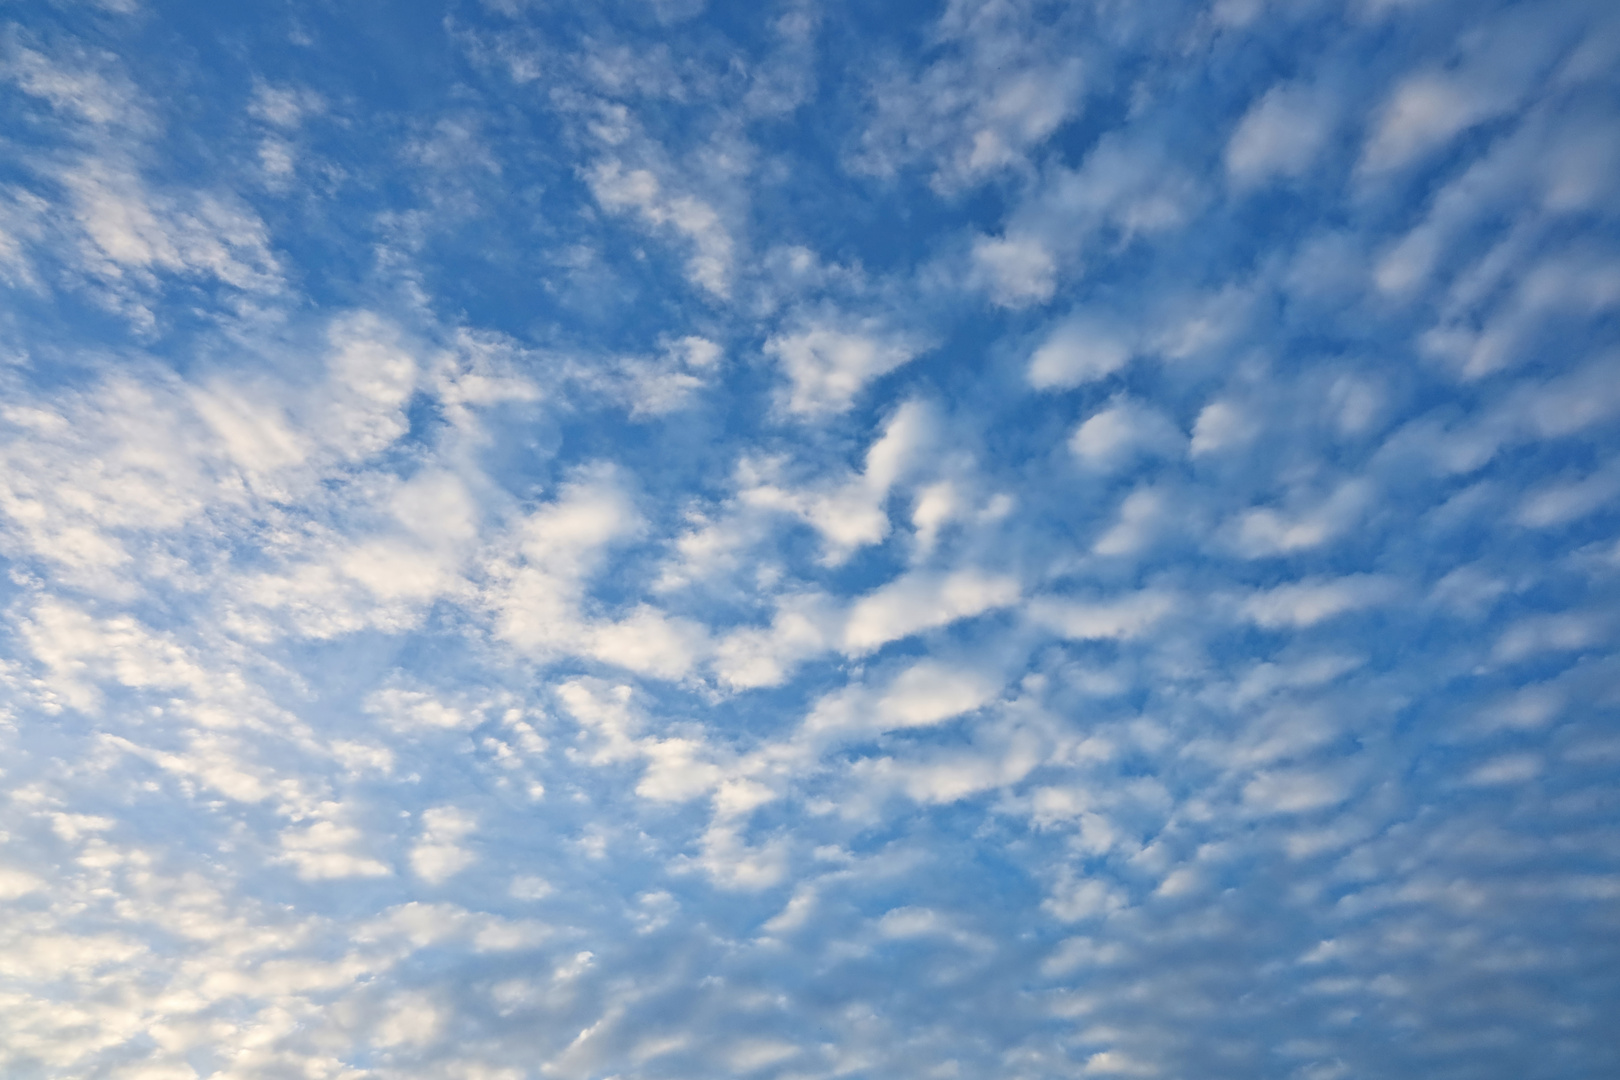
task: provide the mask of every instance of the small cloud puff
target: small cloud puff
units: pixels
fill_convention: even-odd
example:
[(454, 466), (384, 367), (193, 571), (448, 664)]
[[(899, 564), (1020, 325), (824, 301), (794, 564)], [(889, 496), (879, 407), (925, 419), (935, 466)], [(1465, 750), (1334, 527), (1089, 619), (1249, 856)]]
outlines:
[(1171, 420), (1156, 409), (1128, 398), (1116, 398), (1105, 408), (1093, 414), (1078, 426), (1069, 440), (1069, 447), (1083, 466), (1093, 471), (1113, 471), (1132, 464), (1135, 458), (1148, 455), (1179, 457), (1187, 440)]
[(1027, 372), (1028, 381), (1036, 390), (1055, 390), (1068, 389), (1103, 379), (1124, 368), (1135, 352), (1127, 334), (1105, 322), (1078, 316), (1059, 324), (1030, 357)]
[(799, 329), (772, 337), (765, 343), (765, 352), (776, 359), (791, 384), (783, 404), (789, 414), (810, 418), (847, 411), (866, 384), (911, 361), (921, 350), (918, 344), (905, 335), (892, 332), (873, 320), (808, 319)]

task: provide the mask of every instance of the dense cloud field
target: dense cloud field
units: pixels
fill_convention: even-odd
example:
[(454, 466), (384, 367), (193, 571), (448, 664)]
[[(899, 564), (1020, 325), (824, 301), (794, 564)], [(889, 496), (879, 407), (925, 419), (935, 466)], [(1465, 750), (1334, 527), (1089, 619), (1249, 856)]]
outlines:
[(1610, 0), (954, 0), (938, 3), (473, 0), (37, 1), (0, 7), (0, 1010), (0, 1073), (10, 1080), (1025, 1080), (1101, 1076), (1234, 1080), (1610, 1080), (1620, 1072), (1620, 9)]

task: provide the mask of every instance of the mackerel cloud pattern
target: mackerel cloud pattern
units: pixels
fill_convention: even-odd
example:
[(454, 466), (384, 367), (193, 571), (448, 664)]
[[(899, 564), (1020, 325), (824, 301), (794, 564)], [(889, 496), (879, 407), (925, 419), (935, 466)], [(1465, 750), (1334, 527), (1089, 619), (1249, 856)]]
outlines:
[(0, 9), (0, 1074), (15, 1080), (1043, 1080), (1102, 1076), (1205, 1080), (1604, 1080), (1620, 1075), (1620, 10), (1609, 0), (597, 1), (37, 0)]

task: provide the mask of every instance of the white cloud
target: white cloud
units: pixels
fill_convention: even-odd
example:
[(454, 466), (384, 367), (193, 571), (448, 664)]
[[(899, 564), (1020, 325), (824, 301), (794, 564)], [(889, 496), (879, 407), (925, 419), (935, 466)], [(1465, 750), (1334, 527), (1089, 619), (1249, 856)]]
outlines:
[(1227, 401), (1214, 401), (1205, 406), (1200, 412), (1195, 422), (1188, 450), (1189, 454), (1194, 457), (1216, 452), (1246, 442), (1256, 434), (1256, 426), (1239, 407)]
[(1509, 398), (1508, 409), (1512, 415), (1511, 423), (1524, 425), (1536, 438), (1556, 438), (1575, 434), (1602, 420), (1620, 413), (1620, 383), (1613, 376), (1620, 359), (1610, 355), (1598, 359), (1566, 375), (1525, 385)]
[(1452, 364), (1465, 379), (1478, 380), (1525, 362), (1528, 348), (1548, 323), (1557, 320), (1579, 321), (1620, 307), (1620, 263), (1585, 252), (1567, 252), (1542, 259), (1520, 273), (1509, 298), (1477, 329), (1461, 318), (1446, 319), (1421, 336), (1420, 343), (1425, 353)]
[(1086, 1074), (1095, 1075), (1151, 1076), (1159, 1075), (1159, 1071), (1156, 1067), (1125, 1052), (1116, 1050), (1096, 1052), (1087, 1059), (1084, 1069)]
[(1053, 296), (1056, 285), (1056, 264), (1051, 254), (1038, 238), (1027, 236), (1012, 237), (979, 237), (974, 240), (972, 251), (976, 272), (988, 285), (993, 300), (999, 305), (1015, 309), (1046, 302)]
[(444, 1010), (435, 1003), (430, 995), (420, 992), (409, 992), (396, 995), (387, 1002), (380, 1020), (372, 1031), (371, 1040), (376, 1046), (387, 1047), (407, 1046), (422, 1047), (430, 1046), (438, 1040), (447, 1018)]
[(1074, 922), (1108, 915), (1124, 907), (1126, 898), (1117, 888), (1108, 882), (1097, 878), (1078, 877), (1068, 874), (1061, 879), (1042, 906), (1062, 922)]
[(604, 662), (618, 665), (632, 671), (666, 679), (676, 679), (685, 675), (709, 651), (706, 631), (694, 621), (672, 617), (650, 605), (642, 604), (622, 619), (597, 623), (589, 628), (587, 641), (579, 651)]
[(789, 413), (809, 418), (847, 411), (866, 384), (911, 361), (921, 350), (917, 343), (870, 320), (811, 319), (794, 331), (776, 334), (765, 343), (765, 352), (776, 359), (792, 386), (783, 404)]
[(30, 249), (44, 237), (49, 202), (29, 192), (12, 189), (0, 192), (0, 280), (14, 288), (39, 292), (42, 285), (29, 254)]
[(1018, 583), (1010, 577), (966, 569), (944, 575), (916, 570), (860, 598), (852, 605), (843, 632), (842, 647), (847, 654), (858, 655), (874, 651), (887, 643), (1015, 604), (1020, 592)]
[(1534, 528), (1555, 528), (1580, 519), (1610, 504), (1620, 489), (1620, 469), (1597, 473), (1578, 481), (1550, 486), (1527, 494), (1521, 503), (1516, 518), (1520, 524)]
[(250, 115), (277, 128), (296, 129), (306, 118), (323, 113), (327, 106), (322, 96), (307, 87), (291, 86), (276, 86), (261, 82), (255, 86), (252, 100), (247, 109)]
[[(1012, 789), (1050, 757), (1051, 745), (1039, 730), (1010, 721), (1000, 709), (987, 719), (977, 719), (972, 723), (973, 745), (969, 748), (939, 751), (923, 755), (876, 758), (855, 767), (869, 794), (893, 785), (914, 801), (924, 805), (951, 804), (990, 791)], [(984, 688), (992, 688), (995, 683), (985, 680)], [(988, 944), (980, 939), (973, 940), (976, 945)]]
[(770, 626), (762, 629), (748, 628), (733, 631), (717, 644), (715, 651), (715, 669), (721, 680), (732, 688), (741, 689), (782, 685), (799, 664), (835, 646), (843, 616), (823, 595), (788, 595), (779, 599)]
[(918, 493), (912, 514), (912, 521), (919, 549), (926, 553), (933, 548), (943, 527), (961, 514), (963, 509), (962, 498), (955, 485), (950, 480), (942, 480), (924, 487)]
[(718, 886), (731, 890), (754, 892), (776, 886), (783, 880), (788, 870), (785, 845), (780, 838), (760, 845), (749, 845), (734, 826), (715, 822), (705, 831), (696, 863)]
[(1079, 317), (1064, 322), (1051, 332), (1029, 361), (1028, 381), (1037, 390), (1067, 389), (1100, 380), (1122, 369), (1132, 357), (1133, 349), (1121, 331), (1103, 323)]
[(356, 458), (375, 453), (401, 437), (410, 427), (402, 411), (416, 385), (419, 366), (402, 341), (399, 331), (379, 316), (369, 312), (360, 312), (335, 321), (330, 330), (329, 385), (323, 419), (327, 439), (341, 452)]
[(1240, 553), (1251, 559), (1316, 548), (1327, 544), (1345, 531), (1360, 517), (1372, 496), (1366, 482), (1353, 480), (1342, 484), (1312, 508), (1290, 513), (1280, 512), (1270, 508), (1257, 508), (1242, 513), (1235, 520), (1235, 543)]
[(921, 157), (931, 166), (933, 187), (946, 193), (979, 183), (1001, 171), (1018, 167), (1078, 109), (1085, 82), (1082, 61), (1018, 18), (1018, 9), (1002, 5), (952, 5), (944, 12), (935, 31), (944, 53), (923, 69), (882, 73), (872, 87), (874, 113), (851, 163), (859, 171), (883, 176)]
[(610, 469), (594, 468), (565, 484), (555, 500), (529, 515), (517, 527), (517, 558), (498, 562), (494, 568), (499, 585), (488, 596), (496, 615), (495, 631), (500, 638), (531, 654), (586, 656), (660, 678), (681, 678), (708, 650), (706, 632), (697, 623), (671, 616), (650, 604), (640, 604), (620, 619), (590, 617), (586, 610), (587, 585), (611, 545), (637, 537), (645, 526)]
[(1145, 455), (1179, 456), (1186, 441), (1179, 429), (1161, 412), (1128, 398), (1116, 398), (1107, 407), (1092, 414), (1076, 429), (1069, 442), (1070, 449), (1085, 467), (1099, 471), (1112, 471), (1130, 463), (1134, 457)]
[(626, 170), (620, 161), (608, 159), (596, 164), (588, 173), (588, 182), (597, 201), (607, 210), (620, 212), (634, 210), (649, 226), (669, 228), (685, 237), (692, 249), (686, 263), (687, 278), (694, 284), (722, 300), (730, 296), (735, 243), (719, 214), (709, 202), (689, 193), (668, 194), (655, 173), (643, 168)]
[(1380, 109), (1362, 154), (1361, 169), (1372, 172), (1402, 167), (1442, 147), (1463, 132), (1483, 122), (1512, 111), (1566, 49), (1565, 36), (1570, 31), (1563, 12), (1551, 18), (1536, 18), (1527, 13), (1510, 9), (1481, 22), (1476, 31), (1460, 36), (1456, 53), (1443, 64), (1425, 65), (1402, 79)]
[(1109, 557), (1133, 555), (1141, 551), (1154, 541), (1170, 518), (1165, 494), (1153, 488), (1140, 488), (1133, 491), (1122, 500), (1117, 521), (1100, 535), (1091, 548), (1095, 554)]
[(1370, 575), (1356, 575), (1338, 579), (1291, 583), (1256, 593), (1243, 602), (1243, 613), (1258, 625), (1268, 628), (1288, 627), (1297, 628), (1312, 626), (1341, 614), (1365, 609), (1387, 603), (1398, 596), (1398, 590), (1390, 580)]
[(1239, 338), (1254, 313), (1254, 306), (1260, 299), (1251, 288), (1240, 285), (1229, 285), (1212, 291), (1180, 297), (1166, 304), (1156, 315), (1163, 328), (1151, 337), (1151, 347), (1169, 360), (1187, 361), (1219, 356)]
[(285, 409), (272, 399), (253, 394), (246, 388), (220, 380), (208, 386), (191, 388), (191, 404), (218, 439), (222, 454), (258, 483), (274, 482), (275, 475), (282, 470), (302, 465), (312, 453), (312, 440), (295, 428)]
[(908, 666), (889, 679), (881, 689), (854, 684), (819, 700), (805, 719), (804, 730), (819, 740), (862, 737), (882, 732), (932, 726), (977, 710), (994, 700), (1000, 689), (1000, 681), (983, 671), (949, 667), (935, 661), (924, 661)]
[(1528, 753), (1501, 755), (1484, 763), (1468, 773), (1466, 783), (1478, 786), (1493, 786), (1526, 783), (1540, 775), (1544, 767), (1539, 755)]
[(1168, 160), (1167, 152), (1150, 137), (1131, 137), (1112, 132), (1102, 137), (1077, 170), (1053, 170), (1041, 202), (1033, 205), (1020, 227), (1036, 230), (1042, 218), (1047, 229), (1066, 226), (1078, 234), (1066, 238), (1072, 249), (1085, 235), (1105, 230), (1116, 233), (1122, 242), (1173, 231), (1185, 224), (1206, 197), (1199, 184), (1185, 171)]
[(82, 65), (61, 64), (39, 52), (17, 45), (14, 36), (0, 65), (0, 76), (14, 83), (25, 93), (48, 102), (59, 112), (98, 126), (121, 123), (140, 127), (146, 121), (134, 87), (108, 64), (109, 56), (80, 55), (77, 59), (89, 62)]
[(198, 659), (169, 635), (152, 632), (128, 615), (102, 620), (85, 611), (53, 598), (42, 600), (21, 624), (22, 638), (35, 658), (53, 672), (58, 694), (68, 704), (85, 711), (98, 711), (102, 701), (101, 687), (106, 685), (186, 692), (210, 697), (211, 675)]
[(430, 885), (441, 884), (470, 866), (478, 857), (471, 851), (461, 846), (459, 842), (475, 830), (478, 820), (471, 814), (452, 806), (440, 806), (423, 811), (421, 835), (409, 854), (411, 867), (414, 873)]
[(364, 834), (356, 827), (330, 818), (283, 830), (280, 837), (283, 859), (294, 866), (300, 878), (306, 880), (386, 876), (392, 872), (386, 865), (364, 853)]
[(1543, 728), (1561, 713), (1567, 702), (1567, 694), (1561, 687), (1546, 683), (1525, 686), (1482, 709), (1477, 719), (1479, 726), (1486, 731), (1505, 730), (1534, 730)]
[(1540, 654), (1582, 649), (1604, 640), (1607, 636), (1603, 620), (1586, 613), (1571, 612), (1522, 618), (1503, 631), (1495, 644), (1492, 655), (1498, 662), (1515, 663)]
[(388, 727), (401, 732), (462, 729), (478, 724), (483, 719), (478, 711), (461, 708), (443, 701), (430, 692), (399, 687), (391, 687), (375, 691), (366, 698), (364, 705), (365, 711), (376, 716)]
[(640, 715), (630, 706), (634, 690), (628, 685), (608, 686), (594, 680), (577, 679), (568, 681), (557, 688), (556, 695), (571, 715), (587, 730), (595, 736), (596, 748), (588, 760), (595, 764), (610, 763), (636, 757), (639, 752), (635, 739), (642, 727)]
[(25, 871), (10, 867), (0, 867), (0, 899), (11, 900), (39, 891), (45, 887), (45, 882), (36, 876)]
[(1375, 130), (1364, 151), (1364, 166), (1369, 169), (1387, 169), (1401, 166), (1423, 153), (1449, 140), (1462, 131), (1502, 111), (1507, 104), (1498, 93), (1437, 72), (1425, 72), (1410, 77), (1399, 86), (1384, 107)]
[(876, 703), (885, 727), (896, 728), (932, 725), (980, 707), (992, 699), (999, 687), (980, 673), (950, 669), (938, 664), (924, 662), (911, 667), (896, 676)]
[[(195, 194), (178, 199), (151, 191), (136, 173), (112, 160), (91, 159), (63, 171), (59, 179), (68, 193), (73, 217), (88, 242), (84, 250), (86, 268), (99, 279), (117, 288), (131, 274), (136, 286), (148, 284), (154, 271), (208, 276), (246, 292), (277, 293), (282, 288), (280, 264), (269, 248), (269, 235), (262, 221), (242, 205), (223, 195)], [(150, 322), (150, 314), (144, 306), (130, 309), (143, 322)]]
[(1349, 785), (1343, 778), (1324, 773), (1305, 771), (1279, 771), (1260, 773), (1243, 788), (1244, 802), (1264, 812), (1290, 814), (1306, 813), (1337, 805), (1350, 795)]
[(704, 760), (707, 748), (691, 739), (677, 738), (650, 740), (642, 744), (648, 760), (647, 768), (635, 791), (642, 797), (661, 802), (676, 802), (685, 801), (708, 793), (724, 779), (725, 771), (717, 764)]
[(1049, 977), (1062, 977), (1082, 968), (1117, 963), (1125, 957), (1125, 950), (1117, 943), (1101, 942), (1089, 937), (1080, 936), (1065, 939), (1042, 964), (1041, 972)]
[(698, 335), (688, 335), (666, 346), (652, 359), (632, 358), (622, 361), (622, 375), (625, 383), (624, 394), (628, 400), (634, 417), (657, 417), (681, 410), (691, 404), (696, 394), (710, 383), (719, 366), (723, 350), (717, 343)]
[(1081, 603), (1040, 596), (1030, 603), (1028, 613), (1032, 621), (1052, 629), (1066, 637), (1078, 640), (1132, 639), (1143, 634), (1176, 608), (1176, 597), (1166, 592), (1147, 590), (1118, 599), (1093, 603)]
[(1229, 177), (1240, 187), (1259, 185), (1275, 177), (1299, 178), (1314, 164), (1330, 132), (1331, 116), (1325, 107), (1326, 101), (1320, 93), (1300, 84), (1279, 84), (1262, 95), (1243, 117), (1226, 147), (1225, 161)]
[(862, 472), (806, 488), (792, 488), (772, 474), (774, 462), (746, 463), (741, 470), (739, 500), (750, 507), (795, 513), (820, 532), (825, 544), (824, 562), (839, 565), (864, 546), (881, 542), (890, 532), (890, 521), (885, 504), (892, 490), (923, 464), (938, 437), (938, 424), (931, 408), (915, 400), (902, 403), (888, 418), (879, 437), (868, 447)]
[(543, 878), (535, 875), (521, 875), (514, 878), (509, 891), (511, 896), (517, 899), (530, 901), (541, 900), (554, 893), (555, 889), (550, 882)]
[(724, 1059), (729, 1068), (739, 1073), (752, 1073), (786, 1062), (801, 1052), (799, 1047), (791, 1043), (766, 1039), (750, 1039), (734, 1043), (726, 1053)]
[[(0, 194), (0, 552), (7, 564), (0, 618), (0, 1075), (337, 1076), (363, 1068), (449, 1080), (626, 1075), (1182, 1075), (1247, 1067), (1209, 1003), (1244, 1001), (1250, 1041), (1299, 1078), (1487, 1069), (1556, 1043), (1569, 1072), (1591, 1072), (1603, 1009), (1561, 973), (1572, 950), (1602, 958), (1598, 914), (1620, 891), (1599, 805), (1620, 750), (1601, 723), (1614, 689), (1613, 371), (1616, 24), (1591, 4), (1353, 12), (1324, 37), (1296, 5), (1244, 0), (1173, 9), (950, 0), (932, 22), (884, 11), (850, 21), (789, 4), (757, 41), (681, 2), (535, 25), (529, 3), (490, 0), (488, 17), (448, 26), (472, 79), (457, 90), (408, 33), (388, 40), (438, 111), (378, 127), (368, 18), (335, 67), (323, 24), (241, 23), (247, 53), (293, 56), (308, 85), (223, 78), (187, 27), (148, 12), (145, 36), (19, 9), (0, 41), (14, 163)], [(1310, 83), (1256, 84), (1239, 60), (1261, 39), (1289, 52)], [(1434, 1002), (1501, 1035), (1477, 1047)], [(1474, 984), (1511, 990), (1510, 1017)], [(1118, 88), (1084, 112), (1085, 86)]]

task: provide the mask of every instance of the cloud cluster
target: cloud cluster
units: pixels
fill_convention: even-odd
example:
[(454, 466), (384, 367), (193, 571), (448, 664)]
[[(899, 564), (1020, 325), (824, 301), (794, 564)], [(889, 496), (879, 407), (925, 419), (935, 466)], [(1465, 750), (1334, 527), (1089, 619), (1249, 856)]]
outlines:
[(1603, 5), (1331, 2), (1099, 5), (953, 0), (931, 14), (665, 3), (581, 8), (493, 1), (406, 12), (225, 10), (194, 22), (120, 3), (14, 12), (0, 35), (0, 328), (0, 1072), (21, 1077), (529, 1080), (708, 1078), (1612, 1076), (1620, 718), (1620, 357), (1613, 334), (1620, 297), (1620, 24)]

